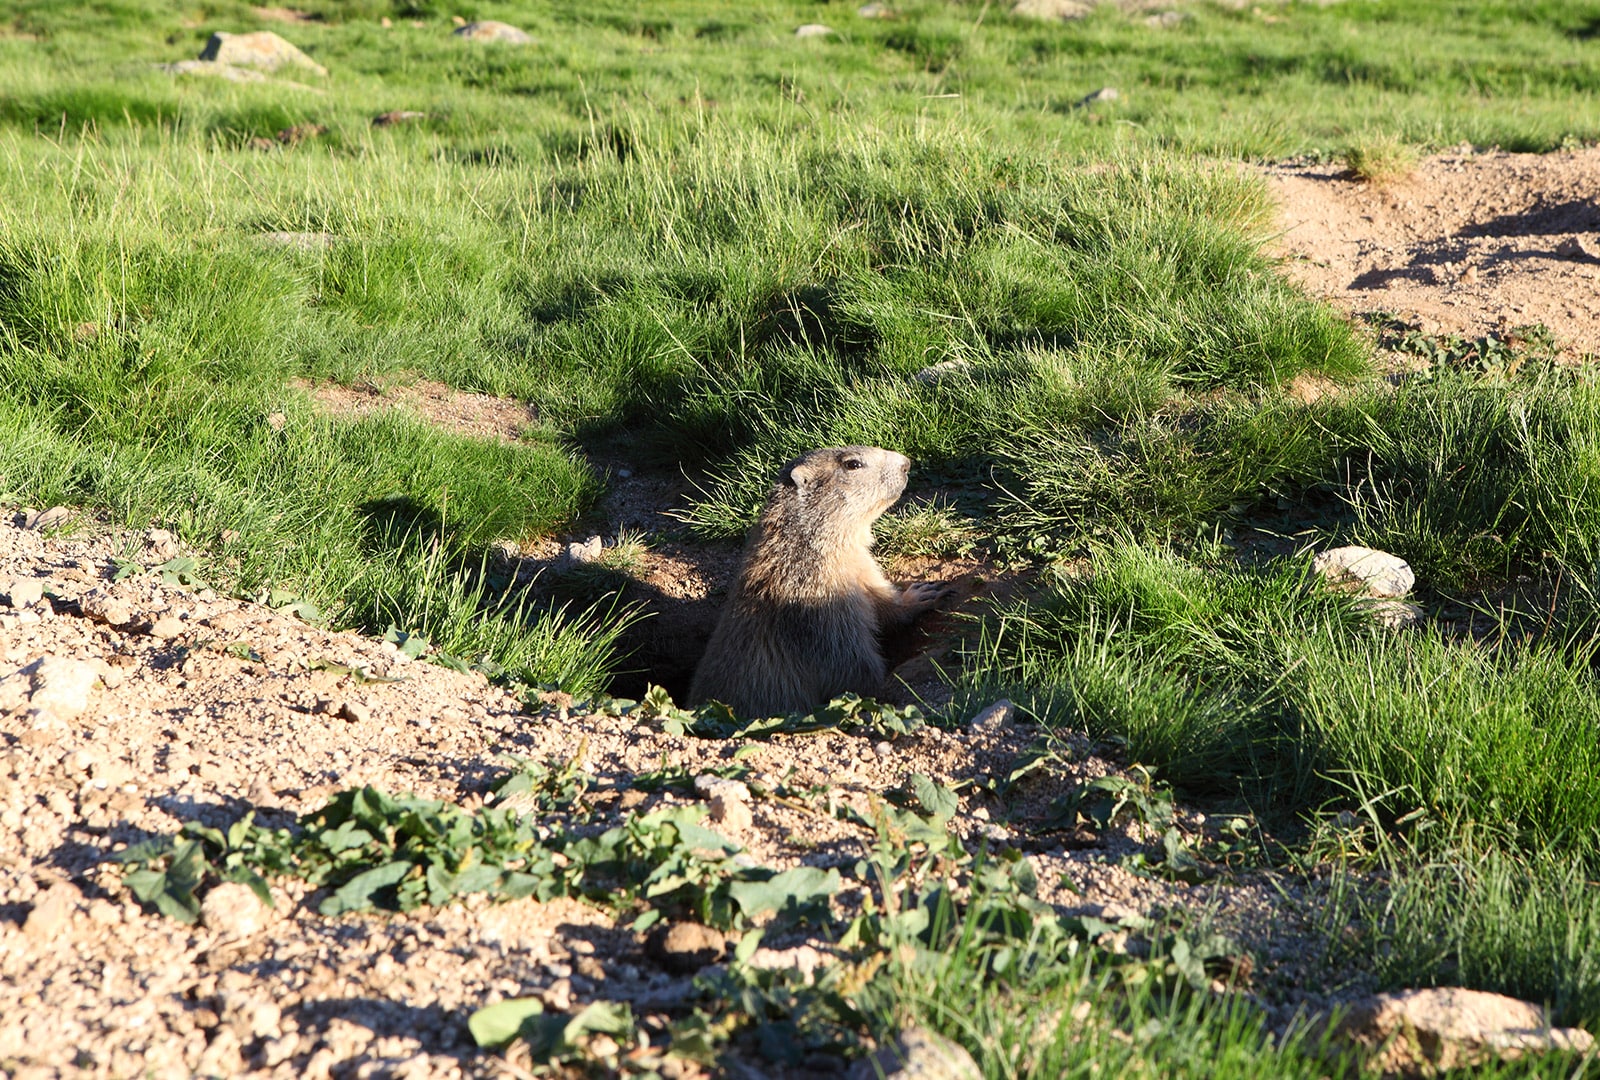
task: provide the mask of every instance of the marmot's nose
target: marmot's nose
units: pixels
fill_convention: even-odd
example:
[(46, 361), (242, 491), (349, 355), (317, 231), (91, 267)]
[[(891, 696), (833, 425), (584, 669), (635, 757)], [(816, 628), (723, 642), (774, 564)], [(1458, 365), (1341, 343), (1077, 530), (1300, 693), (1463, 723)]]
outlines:
[(910, 459), (902, 456), (899, 464), (900, 472), (908, 474), (911, 466), (911, 462)]

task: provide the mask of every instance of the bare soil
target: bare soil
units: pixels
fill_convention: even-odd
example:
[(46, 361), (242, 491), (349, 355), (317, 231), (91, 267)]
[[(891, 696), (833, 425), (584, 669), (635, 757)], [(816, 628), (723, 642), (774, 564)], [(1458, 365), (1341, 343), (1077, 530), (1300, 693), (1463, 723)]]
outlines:
[[(105, 532), (79, 519), (75, 535), (25, 528), (22, 514), (0, 516), (0, 735), (0, 1070), (17, 1077), (154, 1075), (409, 1076), (504, 1075), (500, 1059), (472, 1048), (464, 1023), (473, 1009), (506, 997), (537, 996), (561, 1010), (599, 999), (629, 1000), (641, 1016), (668, 1016), (693, 1000), (689, 977), (663, 970), (606, 911), (574, 902), (465, 903), (437, 909), (328, 918), (316, 913), (320, 895), (289, 879), (275, 883), (276, 908), (259, 920), (208, 917), (193, 927), (139, 910), (108, 857), (126, 845), (195, 820), (225, 826), (253, 808), (265, 824), (287, 824), (343, 788), (361, 784), (475, 805), (507, 766), (501, 754), (566, 760), (576, 753), (607, 788), (592, 795), (598, 824), (692, 798), (627, 790), (629, 779), (668, 760), (696, 772), (727, 764), (736, 744), (668, 735), (652, 725), (553, 705), (530, 708), (483, 677), (404, 657), (392, 646), (354, 634), (326, 632), (261, 606), (139, 572), (115, 581), (118, 554), (155, 567), (175, 553), (170, 536)], [(953, 827), (964, 837), (1024, 845), (1046, 900), (1069, 912), (1143, 913), (1155, 908), (1214, 909), (1217, 923), (1254, 953), (1260, 993), (1285, 1009), (1305, 1000), (1308, 909), (1301, 882), (1250, 869), (1192, 886), (1136, 876), (1119, 859), (1150, 841), (1133, 825), (1094, 836), (1032, 835), (1049, 802), (1075, 783), (1116, 769), (1097, 747), (1078, 737), (1060, 762), (1003, 803), (969, 786)], [(921, 771), (946, 784), (1004, 776), (1039, 734), (1017, 711), (1000, 708), (956, 731), (931, 728), (889, 744), (832, 732), (765, 740), (744, 760), (770, 784), (823, 793), (807, 802), (755, 799), (752, 823), (722, 826), (760, 863), (851, 867), (870, 838), (825, 810), (829, 801), (860, 806)], [(82, 675), (87, 699), (52, 702), (51, 671)], [(1202, 837), (1213, 825), (1188, 812), (1183, 827)], [(45, 598), (18, 606), (26, 598), (37, 580)]]
[(1600, 354), (1600, 148), (1540, 155), (1462, 149), (1424, 159), (1409, 177), (1386, 186), (1359, 181), (1338, 165), (1280, 165), (1265, 169), (1266, 179), (1281, 208), (1282, 232), (1273, 245), (1290, 277), (1314, 293), (1355, 314), (1382, 313), (1397, 316), (1427, 333), (1475, 338), (1539, 323), (1551, 330), (1564, 358), (1573, 361)]

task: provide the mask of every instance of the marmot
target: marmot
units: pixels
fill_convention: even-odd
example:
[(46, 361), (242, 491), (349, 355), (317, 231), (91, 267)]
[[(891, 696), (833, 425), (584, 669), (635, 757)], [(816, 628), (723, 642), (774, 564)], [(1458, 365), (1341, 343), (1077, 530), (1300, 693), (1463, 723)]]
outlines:
[(809, 710), (844, 692), (877, 694), (888, 677), (880, 637), (886, 630), (906, 625), (937, 602), (945, 590), (938, 584), (916, 583), (902, 590), (892, 585), (870, 553), (872, 523), (902, 495), (911, 462), (905, 455), (874, 447), (854, 446), (814, 450), (785, 465), (747, 541), (742, 565), (691, 685), (689, 702), (721, 701), (742, 716), (763, 717)]

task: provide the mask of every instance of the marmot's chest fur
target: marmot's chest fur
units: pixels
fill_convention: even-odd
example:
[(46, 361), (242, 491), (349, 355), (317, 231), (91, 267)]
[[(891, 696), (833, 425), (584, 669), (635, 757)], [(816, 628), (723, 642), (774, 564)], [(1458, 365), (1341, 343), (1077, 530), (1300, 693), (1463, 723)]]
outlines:
[(885, 629), (907, 621), (934, 603), (939, 589), (919, 585), (903, 591), (890, 584), (870, 552), (872, 523), (901, 496), (911, 462), (901, 454), (879, 448), (854, 446), (811, 451), (785, 466), (747, 542), (742, 565), (691, 686), (690, 703), (720, 700), (744, 716), (766, 716), (809, 710), (844, 692), (877, 693), (887, 676), (879, 639)]

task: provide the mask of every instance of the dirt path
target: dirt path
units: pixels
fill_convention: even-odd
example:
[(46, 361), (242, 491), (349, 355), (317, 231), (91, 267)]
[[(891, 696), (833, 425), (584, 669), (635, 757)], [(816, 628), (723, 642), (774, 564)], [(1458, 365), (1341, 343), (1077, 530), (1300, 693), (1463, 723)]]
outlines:
[(1430, 334), (1476, 337), (1530, 324), (1546, 325), (1569, 360), (1600, 353), (1600, 152), (1600, 148), (1546, 155), (1452, 152), (1422, 160), (1410, 178), (1386, 186), (1359, 182), (1338, 165), (1270, 167), (1265, 176), (1280, 205), (1283, 232), (1273, 246), (1284, 258), (1286, 272), (1313, 292), (1354, 313), (1390, 313)]

